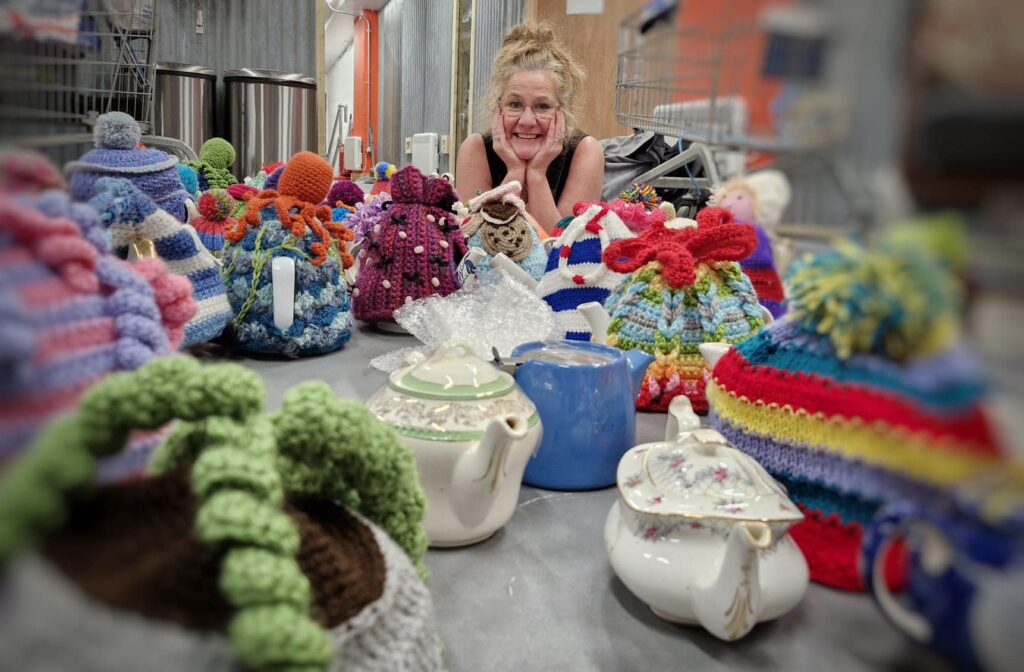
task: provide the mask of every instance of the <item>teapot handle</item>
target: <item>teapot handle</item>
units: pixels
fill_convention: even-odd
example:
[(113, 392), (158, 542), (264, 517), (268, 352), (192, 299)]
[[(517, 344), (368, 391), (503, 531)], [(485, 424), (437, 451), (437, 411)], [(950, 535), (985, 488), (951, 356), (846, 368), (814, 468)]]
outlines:
[(924, 616), (897, 600), (889, 587), (884, 571), (885, 561), (894, 544), (909, 528), (917, 526), (927, 526), (930, 534), (938, 534), (948, 546), (944, 535), (933, 525), (915, 518), (913, 512), (908, 507), (885, 507), (878, 512), (865, 537), (863, 556), (863, 564), (866, 582), (877, 603), (888, 619), (904, 632), (918, 642), (926, 644), (933, 639), (933, 628)]

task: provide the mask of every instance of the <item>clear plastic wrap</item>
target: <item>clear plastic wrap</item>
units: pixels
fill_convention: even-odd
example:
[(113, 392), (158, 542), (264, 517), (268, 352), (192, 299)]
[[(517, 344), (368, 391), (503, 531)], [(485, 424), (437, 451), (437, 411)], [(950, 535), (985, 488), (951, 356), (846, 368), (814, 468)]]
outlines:
[(424, 344), (417, 348), (405, 348), (376, 357), (369, 363), (373, 367), (386, 372), (396, 370), (412, 352), (418, 351), (426, 354), (443, 344), (456, 339), (471, 344), (477, 355), (488, 360), (492, 358), (492, 348), (496, 348), (501, 356), (509, 356), (515, 347), (525, 342), (562, 338), (553, 311), (544, 300), (503, 271), (498, 271), (445, 297), (433, 296), (410, 303), (395, 311), (395, 321)]

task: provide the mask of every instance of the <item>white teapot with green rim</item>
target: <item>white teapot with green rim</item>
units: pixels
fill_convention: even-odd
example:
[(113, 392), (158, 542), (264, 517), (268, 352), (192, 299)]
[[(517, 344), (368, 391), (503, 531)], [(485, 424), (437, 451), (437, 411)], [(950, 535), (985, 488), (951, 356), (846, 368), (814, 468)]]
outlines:
[(542, 437), (542, 427), (535, 406), (509, 375), (476, 355), (471, 346), (460, 341), (444, 345), (427, 357), (417, 354), (407, 359), (403, 367), (390, 374), (388, 383), (366, 402), (371, 412), (391, 426), (414, 454), (427, 503), (424, 525), (432, 547), (462, 546), (485, 540), (509, 521), (515, 509), (525, 466)]
[(619, 495), (606, 520), (605, 543), (613, 569), (626, 586), (662, 619), (689, 624), (698, 624), (720, 639), (731, 641), (745, 636), (757, 622), (774, 619), (793, 609), (805, 595), (809, 577), (807, 562), (787, 531), (791, 525), (803, 519), (803, 515), (787, 497), (782, 487), (754, 460), (731, 445), (715, 430), (703, 429), (686, 396), (678, 396), (670, 403), (666, 442), (638, 445), (626, 453), (619, 463), (617, 475)]

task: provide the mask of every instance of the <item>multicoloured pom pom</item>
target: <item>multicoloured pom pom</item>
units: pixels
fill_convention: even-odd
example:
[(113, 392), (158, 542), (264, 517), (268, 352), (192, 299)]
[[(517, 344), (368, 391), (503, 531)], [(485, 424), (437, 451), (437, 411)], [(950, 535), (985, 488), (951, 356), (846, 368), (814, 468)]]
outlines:
[(629, 203), (637, 203), (642, 205), (648, 210), (652, 210), (657, 209), (662, 200), (658, 195), (655, 189), (649, 185), (634, 182), (630, 188), (623, 191), (619, 196), (619, 200)]
[(198, 206), (200, 212), (202, 216), (210, 220), (221, 221), (227, 219), (234, 210), (236, 203), (227, 190), (221, 189), (214, 189), (200, 196)]

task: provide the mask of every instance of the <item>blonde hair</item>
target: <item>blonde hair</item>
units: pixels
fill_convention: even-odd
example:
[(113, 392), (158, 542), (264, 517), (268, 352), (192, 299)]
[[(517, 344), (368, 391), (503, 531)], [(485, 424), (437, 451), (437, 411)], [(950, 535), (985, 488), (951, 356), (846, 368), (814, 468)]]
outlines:
[(559, 103), (565, 115), (567, 133), (577, 128), (576, 103), (582, 92), (585, 76), (583, 69), (570, 52), (556, 37), (550, 25), (546, 23), (522, 23), (511, 28), (494, 58), (490, 84), (483, 102), (484, 108), (480, 117), (483, 124), (490, 124), (490, 115), (496, 108), (510, 78), (516, 73), (526, 71), (547, 71), (552, 75)]

